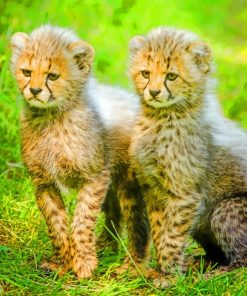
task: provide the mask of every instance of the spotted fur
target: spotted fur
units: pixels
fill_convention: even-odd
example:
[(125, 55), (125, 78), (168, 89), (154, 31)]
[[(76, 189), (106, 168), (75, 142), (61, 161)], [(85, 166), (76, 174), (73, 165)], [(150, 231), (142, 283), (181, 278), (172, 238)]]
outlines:
[[(132, 229), (129, 230), (130, 244), (130, 249), (133, 254), (144, 254), (144, 250), (148, 240), (148, 225), (145, 213), (145, 204), (142, 198), (134, 198), (138, 185), (134, 178), (129, 172), (129, 157), (127, 151), (130, 140), (130, 131), (139, 105), (135, 97), (118, 88), (98, 84), (90, 75), (94, 53), (92, 47), (84, 41), (78, 39), (72, 31), (56, 27), (42, 26), (29, 35), (22, 33), (16, 33), (12, 38), (12, 44), (13, 52), (11, 62), (11, 69), (17, 81), (20, 91), (25, 99), (21, 119), (22, 153), (24, 162), (32, 178), (36, 191), (37, 204), (45, 219), (48, 226), (49, 233), (56, 251), (53, 262), (43, 263), (44, 268), (55, 269), (60, 268), (61, 274), (72, 267), (78, 278), (90, 278), (97, 265), (94, 231), (97, 217), (105, 196), (103, 207), (106, 214), (106, 224), (112, 232), (121, 231), (121, 216), (133, 220), (132, 225), (140, 225), (140, 216), (145, 218), (146, 222), (136, 231), (137, 235), (132, 235)], [(73, 219), (70, 226), (60, 191), (64, 187), (77, 189), (78, 193), (78, 199)], [(115, 245), (116, 242), (106, 229), (98, 239), (99, 243)], [(132, 200), (139, 201), (139, 206), (132, 206), (133, 215), (129, 215), (130, 208), (125, 206)], [(129, 108), (129, 102), (132, 102), (132, 108)], [(116, 110), (121, 111), (121, 115)]]
[[(239, 209), (245, 206), (247, 194), (247, 165), (231, 142), (231, 133), (236, 135), (239, 128), (233, 129), (227, 133), (222, 123), (227, 122), (215, 108), (212, 95), (212, 81), (211, 74), (214, 68), (210, 48), (193, 33), (177, 29), (161, 27), (152, 31), (146, 36), (138, 36), (133, 38), (130, 43), (130, 73), (141, 101), (141, 108), (135, 128), (131, 146), (132, 163), (142, 188), (147, 205), (151, 227), (152, 237), (156, 248), (158, 262), (163, 273), (167, 273), (175, 268), (185, 271), (188, 266), (184, 251), (190, 235), (203, 245), (208, 255), (217, 260), (223, 259), (224, 264), (232, 264), (236, 261), (241, 265), (246, 265), (247, 244), (246, 240), (247, 218), (246, 211)], [(207, 114), (212, 111), (215, 116), (212, 120)], [(158, 281), (156, 285), (166, 285), (166, 282)], [(221, 252), (212, 257), (213, 250)], [(242, 132), (243, 140), (247, 138), (247, 134)]]
[[(62, 266), (63, 272), (71, 267), (79, 278), (90, 278), (97, 265), (94, 230), (97, 217), (106, 192), (109, 181), (109, 173), (106, 165), (103, 141), (104, 131), (101, 123), (96, 113), (87, 101), (83, 91), (83, 87), (88, 79), (94, 54), (91, 46), (77, 38), (72, 32), (59, 28), (48, 26), (44, 26), (32, 32), (29, 36), (23, 33), (16, 33), (12, 38), (13, 53), (12, 58), (12, 70), (24, 99), (24, 107), (21, 118), (22, 154), (24, 162), (32, 178), (33, 183), (36, 189), (36, 197), (39, 208), (45, 218), (56, 253), (56, 261)], [(78, 200), (71, 227), (69, 225), (67, 214), (61, 197), (60, 190), (61, 185), (70, 188), (78, 189)], [(51, 73), (59, 77), (54, 80), (50, 78)], [(33, 89), (41, 89), (38, 93), (34, 93)]]

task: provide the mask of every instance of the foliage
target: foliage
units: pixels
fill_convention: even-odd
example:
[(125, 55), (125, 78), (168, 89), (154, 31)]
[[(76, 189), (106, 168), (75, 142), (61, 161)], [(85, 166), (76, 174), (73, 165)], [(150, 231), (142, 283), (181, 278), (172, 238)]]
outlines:
[[(96, 52), (95, 75), (100, 81), (131, 87), (126, 74), (127, 64), (128, 42), (133, 35), (146, 33), (149, 29), (161, 25), (166, 25), (189, 29), (197, 33), (211, 45), (215, 57), (217, 68), (216, 76), (219, 80), (217, 91), (226, 114), (240, 123), (243, 127), (247, 127), (247, 32), (245, 28), (247, 21), (247, 0), (206, 0), (202, 1), (192, 0), (179, 1), (143, 0), (82, 0), (50, 0), (36, 1), (0, 0), (0, 143), (0, 205), (0, 295), (126, 295), (246, 295), (247, 273), (243, 268), (231, 273), (216, 277), (206, 281), (199, 270), (186, 276), (178, 276), (178, 281), (176, 285), (162, 292), (153, 288), (151, 283), (147, 282), (141, 277), (135, 279), (126, 274), (120, 277), (113, 277), (111, 272), (115, 266), (119, 265), (124, 255), (124, 248), (114, 255), (107, 249), (100, 257), (100, 264), (94, 279), (77, 282), (71, 273), (59, 279), (55, 273), (47, 275), (38, 268), (43, 258), (51, 255), (51, 248), (45, 224), (36, 207), (30, 180), (21, 162), (19, 142), (18, 117), (21, 106), (21, 98), (8, 69), (10, 51), (9, 38), (16, 31), (29, 32), (36, 27), (45, 23), (73, 28), (80, 36), (94, 46)], [(73, 208), (74, 201), (73, 194), (65, 199), (68, 207)], [(99, 223), (99, 228), (103, 228), (103, 216)]]

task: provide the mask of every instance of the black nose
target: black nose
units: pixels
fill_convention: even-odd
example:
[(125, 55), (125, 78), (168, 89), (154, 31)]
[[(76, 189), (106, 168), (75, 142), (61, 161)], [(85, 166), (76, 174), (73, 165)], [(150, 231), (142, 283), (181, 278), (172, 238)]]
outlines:
[(155, 97), (162, 91), (160, 90), (151, 90), (149, 91), (151, 96), (154, 97)]
[(30, 88), (30, 92), (34, 95), (35, 95), (39, 94), (42, 90), (41, 88)]

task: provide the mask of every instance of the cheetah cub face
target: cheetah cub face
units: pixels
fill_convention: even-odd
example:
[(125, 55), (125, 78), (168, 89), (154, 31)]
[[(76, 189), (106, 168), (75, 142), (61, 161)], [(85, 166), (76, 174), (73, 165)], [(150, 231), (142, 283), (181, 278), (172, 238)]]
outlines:
[(94, 52), (91, 46), (85, 42), (77, 39), (72, 32), (65, 32), (59, 28), (47, 30), (47, 26), (43, 26), (35, 31), (29, 36), (25, 33), (18, 33), (14, 34), (11, 40), (11, 45), (13, 50), (13, 54), (11, 62), (11, 69), (17, 81), (20, 90), (25, 100), (30, 106), (38, 108), (47, 108), (57, 106), (62, 106), (67, 102), (71, 100), (80, 93), (80, 91), (88, 77), (94, 56)]
[(197, 36), (190, 32), (161, 27), (150, 32), (146, 37), (142, 36), (136, 36), (130, 42), (130, 73), (135, 84), (138, 93), (142, 99), (143, 103), (153, 108), (162, 108), (176, 105), (176, 107), (190, 105), (195, 101), (205, 88), (206, 79), (209, 73), (212, 69), (211, 54), (209, 47), (203, 42), (199, 40)]

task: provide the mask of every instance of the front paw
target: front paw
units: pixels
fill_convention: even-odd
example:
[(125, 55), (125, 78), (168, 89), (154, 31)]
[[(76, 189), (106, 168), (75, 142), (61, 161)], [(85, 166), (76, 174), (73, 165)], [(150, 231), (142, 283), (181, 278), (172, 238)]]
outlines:
[(151, 269), (147, 267), (147, 263), (146, 261), (134, 258), (130, 259), (129, 257), (126, 257), (122, 265), (121, 265), (116, 268), (115, 268), (114, 272), (116, 275), (120, 275), (126, 272), (128, 272), (129, 275), (134, 276), (132, 277), (142, 276), (146, 277), (146, 273)]
[(152, 280), (153, 284), (156, 288), (163, 289), (169, 288), (170, 286), (175, 284), (177, 279), (176, 278), (173, 274), (168, 273), (164, 273), (155, 269), (150, 268), (148, 269), (147, 269), (145, 273), (145, 277), (150, 280)]
[(135, 275), (135, 276), (137, 275), (137, 271), (135, 270), (135, 266), (132, 264), (131, 264), (129, 260), (125, 260), (122, 264), (114, 269), (114, 273), (117, 275), (120, 275), (128, 271), (128, 273), (132, 275), (132, 276)]
[(53, 261), (43, 261), (41, 265), (41, 268), (46, 272), (44, 273), (48, 274), (52, 272), (58, 272), (56, 273), (60, 276), (63, 276), (69, 269), (69, 264), (61, 264), (57, 262)]
[(90, 278), (93, 276), (93, 272), (96, 268), (98, 264), (98, 261), (96, 257), (92, 256), (81, 256), (75, 255), (75, 257), (73, 259), (73, 270), (78, 279), (85, 279)]
[(159, 276), (155, 279), (153, 281), (153, 285), (157, 288), (161, 289), (165, 289), (171, 286), (171, 282), (167, 279), (165, 275), (161, 275)]

